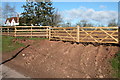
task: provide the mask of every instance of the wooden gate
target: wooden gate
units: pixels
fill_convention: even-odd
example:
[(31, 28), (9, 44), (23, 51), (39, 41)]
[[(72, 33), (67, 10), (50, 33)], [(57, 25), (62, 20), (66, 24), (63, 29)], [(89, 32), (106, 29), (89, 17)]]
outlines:
[(81, 42), (90, 42), (105, 43), (118, 43), (118, 27), (82, 27), (76, 26), (78, 27), (62, 27), (52, 28), (51, 30), (51, 34), (50, 39), (55, 40), (62, 40), (66, 41)]
[(78, 37), (80, 37), (79, 42), (90, 42), (105, 43), (118, 43), (118, 27), (80, 27), (80, 31), (78, 32), (80, 32), (80, 36)]

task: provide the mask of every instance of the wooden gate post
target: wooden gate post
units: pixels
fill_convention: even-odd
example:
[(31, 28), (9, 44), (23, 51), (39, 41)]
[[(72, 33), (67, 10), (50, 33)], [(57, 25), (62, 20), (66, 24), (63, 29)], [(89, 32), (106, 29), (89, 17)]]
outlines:
[(81, 26), (77, 25), (77, 41), (75, 42), (79, 42), (79, 35), (80, 27)]
[(48, 35), (50, 41), (51, 38), (51, 26), (49, 26), (49, 34)]

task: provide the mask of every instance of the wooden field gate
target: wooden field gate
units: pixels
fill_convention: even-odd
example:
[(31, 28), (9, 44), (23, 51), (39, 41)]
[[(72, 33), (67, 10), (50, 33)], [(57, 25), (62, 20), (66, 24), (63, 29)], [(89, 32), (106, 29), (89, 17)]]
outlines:
[(82, 27), (79, 26), (75, 27), (60, 27), (52, 28), (51, 31), (50, 39), (57, 40), (69, 41), (78, 42), (90, 42), (105, 43), (117, 43), (118, 45), (118, 27)]
[(18, 37), (20, 36), (27, 37), (27, 36), (30, 37), (45, 37), (50, 39), (48, 40), (58, 40), (65, 41), (80, 42), (85, 42), (106, 43), (114, 43), (118, 44), (119, 40), (118, 42), (118, 27), (79, 27), (81, 26), (73, 27), (58, 27), (42, 26), (15, 26), (13, 27), (0, 27), (0, 29), (2, 33), (2, 35), (6, 35)]

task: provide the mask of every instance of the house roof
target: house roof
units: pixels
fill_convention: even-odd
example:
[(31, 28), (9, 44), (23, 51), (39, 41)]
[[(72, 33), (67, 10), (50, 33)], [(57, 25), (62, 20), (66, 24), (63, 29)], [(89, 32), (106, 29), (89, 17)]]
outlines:
[(11, 23), (13, 19), (14, 19), (17, 24), (19, 22), (19, 18), (17, 17), (10, 17), (12, 18), (7, 18), (5, 22), (5, 25), (8, 20), (10, 23)]

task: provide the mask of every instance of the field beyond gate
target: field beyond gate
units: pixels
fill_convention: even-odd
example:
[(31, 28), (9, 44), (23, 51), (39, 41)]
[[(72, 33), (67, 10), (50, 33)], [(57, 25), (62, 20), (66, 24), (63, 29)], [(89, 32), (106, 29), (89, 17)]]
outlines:
[(42, 26), (15, 26), (13, 27), (0, 27), (1, 29), (2, 35), (9, 35), (17, 37), (18, 36), (24, 36), (39, 37), (45, 37), (50, 39), (48, 40), (59, 40), (66, 41), (81, 42), (90, 42), (105, 43), (114, 43), (118, 44), (118, 27), (78, 27), (80, 26), (74, 27), (58, 27)]

